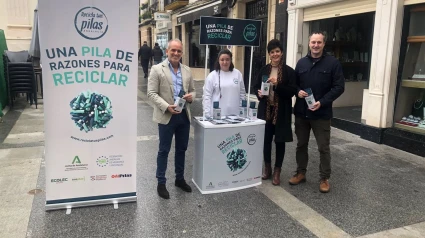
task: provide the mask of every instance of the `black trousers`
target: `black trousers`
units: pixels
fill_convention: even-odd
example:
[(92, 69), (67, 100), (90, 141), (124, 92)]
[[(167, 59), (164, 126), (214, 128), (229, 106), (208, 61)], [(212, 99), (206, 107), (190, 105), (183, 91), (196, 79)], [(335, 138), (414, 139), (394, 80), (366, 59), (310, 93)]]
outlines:
[(146, 78), (148, 74), (149, 59), (142, 59), (141, 63), (145, 76)]
[(297, 173), (305, 174), (307, 170), (308, 160), (308, 146), (310, 135), (310, 131), (312, 130), (316, 139), (317, 144), (320, 155), (320, 165), (319, 169), (321, 178), (328, 179), (331, 174), (331, 165), (330, 142), (330, 132), (331, 120), (311, 120), (303, 118), (297, 117), (295, 119), (295, 133), (297, 137), (296, 159), (297, 163)]
[[(271, 121), (267, 121), (265, 127), (264, 143), (263, 154), (265, 163), (271, 163), (271, 154), (272, 147), (273, 137), (275, 134), (275, 126)], [(285, 153), (285, 142), (281, 142), (279, 143), (275, 142), (276, 152), (275, 168), (276, 167), (281, 168), (282, 166), (283, 161)]]

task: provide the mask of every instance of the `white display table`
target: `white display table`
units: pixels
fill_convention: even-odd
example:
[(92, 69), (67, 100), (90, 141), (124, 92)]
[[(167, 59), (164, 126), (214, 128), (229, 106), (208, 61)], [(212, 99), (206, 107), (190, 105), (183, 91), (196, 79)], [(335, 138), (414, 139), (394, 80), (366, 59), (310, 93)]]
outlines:
[(233, 191), (250, 187), (261, 185), (261, 179), (263, 159), (263, 151), (265, 124), (263, 120), (247, 121), (236, 124), (229, 124), (215, 125), (208, 121), (202, 121), (199, 117), (193, 119), (195, 130), (195, 155), (193, 167), (193, 182), (202, 194), (218, 193), (222, 192)]

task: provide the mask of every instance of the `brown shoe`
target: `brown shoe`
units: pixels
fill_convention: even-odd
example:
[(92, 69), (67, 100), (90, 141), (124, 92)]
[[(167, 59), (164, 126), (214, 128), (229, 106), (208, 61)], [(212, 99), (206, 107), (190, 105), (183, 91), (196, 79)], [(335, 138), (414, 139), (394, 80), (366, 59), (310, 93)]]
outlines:
[(265, 166), (264, 171), (262, 176), (262, 180), (266, 180), (270, 178), (272, 174), (272, 170), (271, 165), (270, 163), (265, 163)]
[(305, 174), (299, 173), (298, 173), (292, 177), (289, 181), (289, 184), (294, 185), (298, 185), (299, 183), (306, 182), (306, 178)]
[(273, 179), (272, 184), (275, 185), (280, 185), (280, 180), (281, 168), (275, 167), (273, 174)]
[(320, 189), (319, 187), (320, 192), (324, 193), (328, 193), (330, 191), (330, 187), (328, 179), (321, 179), (320, 182)]

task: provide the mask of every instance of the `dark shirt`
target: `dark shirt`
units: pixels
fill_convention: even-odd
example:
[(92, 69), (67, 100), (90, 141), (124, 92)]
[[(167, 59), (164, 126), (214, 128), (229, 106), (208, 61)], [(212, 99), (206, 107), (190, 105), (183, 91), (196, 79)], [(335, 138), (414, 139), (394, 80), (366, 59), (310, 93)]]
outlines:
[(150, 60), (152, 57), (152, 49), (148, 46), (145, 44), (139, 49), (138, 55), (139, 59), (141, 56), (141, 60)]
[[(294, 111), (295, 116), (311, 119), (330, 119), (333, 117), (332, 106), (333, 102), (344, 92), (345, 82), (341, 64), (337, 59), (324, 53), (322, 57), (315, 59), (308, 55), (299, 60), (295, 69), (297, 89), (296, 100)], [(310, 111), (304, 98), (298, 98), (298, 92), (307, 88), (311, 88), (316, 101), (320, 101), (321, 107), (316, 111)]]
[(159, 46), (155, 46), (153, 50), (152, 49), (153, 53), (152, 52), (153, 56), (154, 61), (162, 61), (163, 52)]

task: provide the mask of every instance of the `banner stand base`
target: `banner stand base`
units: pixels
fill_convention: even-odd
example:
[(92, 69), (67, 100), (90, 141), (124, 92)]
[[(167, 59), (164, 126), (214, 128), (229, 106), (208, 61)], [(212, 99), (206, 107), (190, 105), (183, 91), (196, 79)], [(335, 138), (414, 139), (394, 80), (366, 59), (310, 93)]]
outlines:
[(104, 205), (113, 205), (115, 210), (116, 208), (117, 210), (119, 202), (120, 203), (138, 202), (137, 201), (137, 196), (131, 196), (129, 197), (115, 198), (86, 201), (70, 202), (66, 203), (46, 204), (45, 206), (45, 210), (48, 211), (64, 209), (69, 209), (74, 208), (91, 206)]
[(198, 184), (196, 183), (194, 179), (192, 179), (192, 181), (200, 192), (200, 193), (204, 195), (205, 194), (211, 194), (227, 192), (235, 191), (244, 189), (254, 187), (259, 186), (263, 183), (261, 182), (260, 182), (253, 184), (243, 186), (235, 188), (226, 189), (222, 189), (218, 190), (208, 191), (202, 190)]

